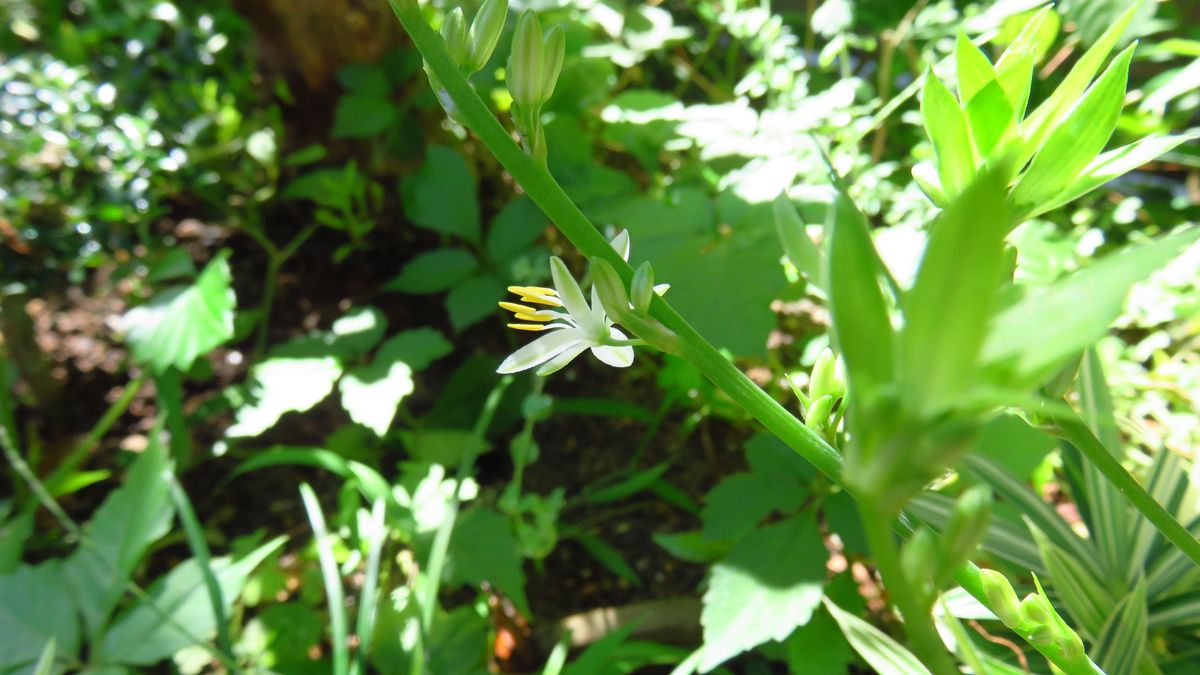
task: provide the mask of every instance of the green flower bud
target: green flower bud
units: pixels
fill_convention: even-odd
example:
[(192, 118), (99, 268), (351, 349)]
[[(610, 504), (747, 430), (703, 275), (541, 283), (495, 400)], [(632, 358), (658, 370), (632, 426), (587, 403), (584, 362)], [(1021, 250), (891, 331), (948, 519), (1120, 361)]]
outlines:
[(526, 10), (519, 19), (514, 33), (507, 71), (508, 88), (513, 99), (518, 105), (535, 110), (542, 102), (541, 91), (543, 64), (542, 30), (536, 13), (531, 10)]
[(454, 63), (461, 68), (464, 64), (467, 56), (468, 48), (467, 31), (463, 12), (460, 6), (451, 11), (446, 17), (441, 29), (441, 34), (444, 40), (447, 51)]
[(905, 578), (913, 588), (917, 590), (923, 603), (928, 604), (932, 602), (936, 590), (933, 579), (937, 571), (941, 566), (936, 539), (928, 529), (922, 527), (914, 532), (913, 536), (905, 543), (901, 551), (900, 562)]
[(956, 566), (969, 558), (983, 539), (990, 518), (992, 497), (991, 490), (985, 485), (975, 485), (964, 492), (957, 500), (950, 520), (943, 534), (943, 554), (948, 567)]
[(1048, 626), (1054, 627), (1056, 632), (1056, 611), (1045, 597), (1037, 594), (1030, 594), (1020, 603), (1020, 614), (1026, 624), (1039, 627)]
[(979, 575), (985, 594), (988, 600), (988, 606), (1005, 625), (1015, 629), (1023, 624), (1020, 605), (1014, 590), (1007, 578), (1002, 573), (989, 569), (980, 569)]
[(812, 368), (809, 385), (809, 398), (815, 400), (824, 396), (829, 396), (834, 399), (841, 398), (845, 393), (845, 385), (839, 372), (837, 358), (829, 348), (824, 348), (818, 357)]
[(598, 295), (605, 310), (610, 318), (619, 323), (630, 314), (629, 301), (623, 282), (611, 264), (601, 258), (596, 257), (591, 259), (591, 270), (594, 284)]
[(648, 311), (655, 292), (654, 285), (654, 273), (650, 263), (646, 260), (636, 269), (632, 283), (631, 292), (634, 310), (644, 316)]
[(805, 425), (809, 428), (820, 432), (826, 428), (834, 403), (834, 399), (830, 396), (826, 395), (812, 401), (808, 407), (805, 419)]
[(482, 6), (472, 22), (470, 29), (470, 44), (466, 67), (468, 73), (478, 72), (489, 60), (501, 36), (507, 15), (508, 5), (508, 0), (487, 0)]
[(542, 56), (542, 70), (540, 88), (540, 102), (544, 103), (549, 100), (554, 91), (565, 57), (565, 34), (561, 26), (554, 26), (545, 36), (543, 43)]

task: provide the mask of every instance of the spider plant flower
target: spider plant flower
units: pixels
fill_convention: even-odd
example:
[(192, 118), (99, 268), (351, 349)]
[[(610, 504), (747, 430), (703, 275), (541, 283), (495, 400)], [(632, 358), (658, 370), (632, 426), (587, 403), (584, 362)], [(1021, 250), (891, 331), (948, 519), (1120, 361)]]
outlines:
[(515, 314), (516, 322), (508, 324), (512, 329), (546, 333), (518, 350), (503, 361), (496, 372), (503, 374), (514, 373), (536, 367), (539, 375), (547, 375), (559, 370), (584, 351), (589, 350), (602, 362), (615, 367), (629, 367), (633, 361), (633, 349), (627, 336), (612, 325), (593, 285), (590, 303), (564, 263), (558, 257), (551, 257), (550, 262), (554, 288), (514, 286), (508, 289), (520, 298), (520, 302), (500, 302), (500, 307)]

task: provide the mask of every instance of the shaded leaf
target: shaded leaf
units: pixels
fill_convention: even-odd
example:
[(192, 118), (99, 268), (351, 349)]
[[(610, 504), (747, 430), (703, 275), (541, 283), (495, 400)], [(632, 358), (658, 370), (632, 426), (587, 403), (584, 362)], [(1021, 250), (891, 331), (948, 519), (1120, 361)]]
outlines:
[(525, 580), (519, 546), (505, 517), (489, 509), (475, 508), (462, 513), (455, 524), (449, 548), (449, 554), (444, 573), (447, 585), (476, 584), (486, 581), (502, 591), (524, 614), (529, 612), (525, 589)]
[(78, 653), (81, 638), (79, 622), (74, 604), (66, 586), (62, 582), (61, 562), (52, 560), (35, 567), (24, 565), (11, 574), (0, 576), (0, 670), (7, 673), (30, 667), (39, 659), (48, 644), (54, 643), (56, 652), (65, 657), (75, 658)]
[(926, 675), (930, 673), (913, 654), (871, 624), (840, 608), (826, 597), (823, 603), (839, 626), (844, 636), (859, 655), (880, 675)]
[(464, 158), (454, 151), (442, 146), (430, 146), (427, 151), (425, 162), (415, 173), (405, 179), (402, 184), (402, 191), (405, 213), (413, 222), (423, 227), (445, 234), (458, 236), (477, 243), (480, 239), (480, 215), (474, 179)]
[(479, 264), (474, 255), (464, 248), (440, 248), (419, 254), (407, 263), (400, 274), (384, 285), (384, 290), (397, 291), (419, 294), (441, 292), (453, 287), (469, 277), (478, 269)]

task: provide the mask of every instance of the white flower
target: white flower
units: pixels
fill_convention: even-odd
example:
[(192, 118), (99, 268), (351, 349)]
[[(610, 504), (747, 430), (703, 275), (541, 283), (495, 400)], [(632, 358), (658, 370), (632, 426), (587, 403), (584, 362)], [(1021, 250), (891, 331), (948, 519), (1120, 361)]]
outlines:
[[(613, 326), (605, 312), (593, 284), (590, 305), (583, 292), (563, 262), (558, 257), (551, 257), (550, 262), (554, 288), (512, 286), (509, 291), (519, 296), (522, 303), (500, 302), (501, 307), (514, 313), (519, 323), (508, 323), (510, 328), (527, 331), (548, 331), (544, 335), (514, 352), (497, 369), (497, 373), (508, 374), (538, 367), (537, 374), (543, 376), (556, 372), (588, 348), (596, 358), (613, 367), (628, 367), (633, 363), (634, 353), (627, 336)], [(627, 237), (623, 242), (613, 241), (618, 251), (628, 250)]]

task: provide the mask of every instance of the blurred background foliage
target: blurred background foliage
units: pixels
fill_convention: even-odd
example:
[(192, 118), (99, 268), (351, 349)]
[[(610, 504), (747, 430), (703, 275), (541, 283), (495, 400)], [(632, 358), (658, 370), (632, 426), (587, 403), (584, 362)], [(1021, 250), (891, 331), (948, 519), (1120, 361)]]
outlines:
[[(265, 668), (279, 672), (412, 671), (414, 658), (430, 673), (535, 672), (572, 647), (567, 673), (668, 672), (701, 643), (730, 672), (842, 673), (865, 667), (834, 616), (801, 600), (821, 586), (837, 606), (886, 630), (893, 624), (869, 571), (852, 500), (754, 425), (686, 361), (650, 357), (619, 373), (582, 359), (549, 381), (500, 382), (493, 369), (516, 344), (495, 307), (509, 285), (544, 284), (547, 254), (573, 259), (567, 244), (487, 152), (441, 111), (415, 53), (382, 0), (9, 0), (0, 7), (0, 324), (3, 337), (4, 426), (11, 488), (0, 501), (0, 598), (30, 612), (45, 602), (21, 589), (54, 587), (61, 616), (0, 618), (0, 672), (28, 672), (49, 652), (49, 670), (147, 667), (171, 659), (180, 672)], [(994, 58), (1040, 3), (1026, 0), (847, 0), (741, 1), (526, 0), (512, 3), (567, 31), (567, 60), (545, 116), (550, 169), (593, 222), (632, 234), (634, 263), (650, 259), (677, 309), (765, 389), (786, 402), (828, 342), (825, 300), (782, 259), (770, 204), (784, 190), (817, 236), (832, 196), (814, 138), (824, 143), (871, 223), (883, 257), (901, 283), (911, 279), (934, 208), (909, 177), (912, 166), (933, 156), (916, 107), (917, 76), (952, 53), (958, 31), (986, 40)], [(1195, 248), (1134, 289), (1114, 332), (1098, 346), (1130, 468), (1143, 479), (1170, 456), (1180, 492), (1192, 495), (1191, 466), (1200, 438), (1200, 249)], [(1200, 212), (1200, 152), (1193, 142), (1071, 205), (1025, 223), (1013, 235), (1017, 277), (1051, 281), (1117, 247), (1195, 220)], [(1112, 144), (1200, 124), (1200, 3), (1145, 1), (1125, 39), (1139, 39), (1126, 106)], [(991, 425), (977, 449), (1037, 495), (1068, 527), (1084, 533), (1070, 451), (1014, 416)], [(1130, 3), (1123, 0), (1061, 0), (1030, 98), (1045, 98), (1069, 66)], [(1165, 585), (1148, 627), (1162, 672), (1194, 672), (1200, 608)], [(962, 602), (973, 640), (999, 665), (1044, 667), (989, 634), (1004, 629)], [(503, 69), (514, 22), (511, 17), (495, 57), (472, 81), (500, 115), (510, 107)], [(472, 15), (480, 3), (436, 0), (424, 6), (433, 25), (460, 4)], [(1000, 533), (1021, 527), (1020, 510), (1001, 504)], [(50, 512), (28, 477), (36, 475), (63, 512)], [(1035, 550), (1016, 574), (1045, 570)], [(153, 479), (165, 470), (180, 491)]]

